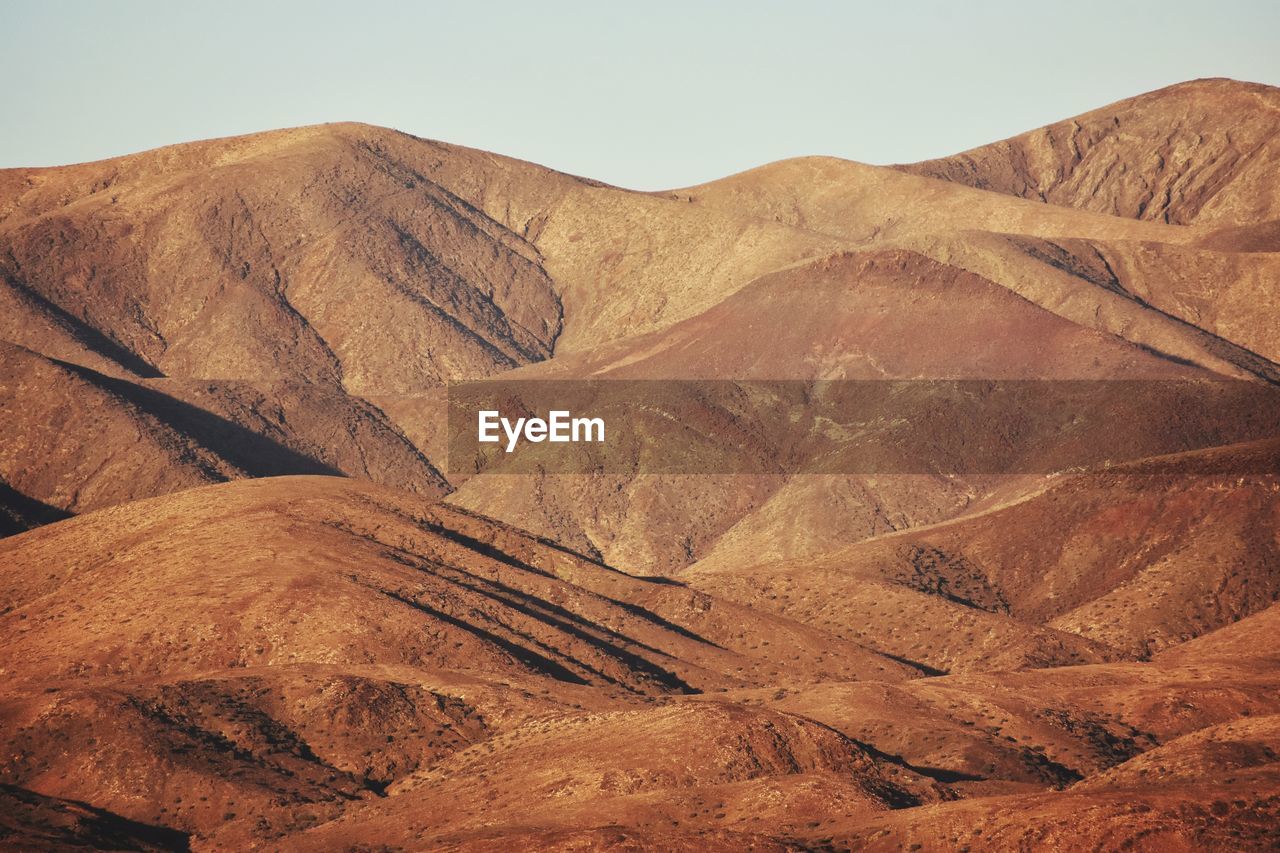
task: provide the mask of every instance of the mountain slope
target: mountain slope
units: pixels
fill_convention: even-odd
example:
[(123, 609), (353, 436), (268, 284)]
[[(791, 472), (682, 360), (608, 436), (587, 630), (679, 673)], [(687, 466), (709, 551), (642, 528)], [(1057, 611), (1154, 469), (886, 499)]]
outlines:
[[(207, 141), (65, 168), (0, 170), (0, 841), (0, 846), (188, 849), (333, 848), (778, 850), (1276, 846), (1278, 797), (1280, 438), (1238, 445), (1237, 422), (1274, 432), (1280, 349), (1277, 327), (1277, 89), (1197, 80), (952, 158), (897, 168), (801, 157), (673, 192), (635, 193), (497, 155), (351, 123)], [(724, 400), (709, 392), (666, 409), (629, 396), (610, 403), (612, 459), (583, 474), (447, 470), (446, 404), (454, 381), (480, 380), (782, 380), (780, 390)], [(961, 399), (912, 409), (913, 396), (859, 397), (858, 417), (828, 416), (807, 380), (977, 379)], [(1055, 410), (1046, 432), (1016, 397), (987, 434), (971, 428), (1006, 379), (1080, 381), (1087, 405)], [(1173, 379), (1241, 392), (1147, 401), (1148, 382)], [(731, 471), (702, 472), (703, 451)]]
[(776, 163), (676, 193), (696, 205), (740, 212), (835, 237), (858, 249), (904, 249), (974, 273), (1075, 324), (1126, 339), (1138, 345), (1230, 375), (1240, 371), (1276, 379), (1280, 371), (1266, 359), (1275, 354), (1271, 318), (1275, 295), (1265, 272), (1274, 261), (1250, 243), (1200, 227), (1179, 227), (1030, 202), (922, 176), (831, 158), (804, 158)]
[[(829, 670), (832, 677), (903, 678), (917, 673), (882, 656), (779, 618), (753, 616), (749, 610), (673, 585), (633, 578), (478, 516), (368, 483), (331, 478), (275, 478), (226, 484), (114, 507), (11, 538), (0, 544), (0, 557), (9, 569), (0, 583), (5, 644), (0, 666), (41, 679), (89, 674), (151, 676), (287, 662), (424, 665), (490, 674), (534, 674), (573, 684), (591, 684), (626, 693), (660, 694), (800, 677)], [(752, 647), (751, 635), (770, 637), (768, 648)], [(791, 655), (810, 662), (797, 670)]]
[[(345, 846), (374, 840), (396, 846), (466, 842), (505, 826), (548, 831), (589, 823), (606, 813), (617, 823), (645, 831), (670, 831), (688, 823), (702, 829), (712, 814), (738, 832), (790, 834), (826, 813), (866, 814), (938, 798), (941, 793), (930, 781), (899, 767), (882, 767), (865, 749), (832, 730), (808, 720), (771, 711), (708, 702), (579, 716), (569, 720), (541, 719), (398, 784), (389, 804), (351, 810), (345, 817), (295, 840), (297, 848)], [(455, 804), (442, 819), (430, 816), (434, 803)]]
[(249, 383), (122, 379), (67, 362), (55, 361), (0, 340), (0, 422), (7, 438), (0, 450), (0, 474), (13, 494), (13, 516), (21, 529), (59, 512), (76, 513), (212, 482), (284, 474), (352, 474), (431, 495), (441, 495), (448, 487), (439, 474), (377, 408), (330, 386), (293, 383), (256, 386)]
[[(1163, 357), (1122, 337), (1078, 325), (984, 278), (908, 250), (886, 249), (832, 255), (759, 278), (707, 311), (666, 328), (507, 373), (510, 380), (567, 379), (730, 379), (857, 380), (971, 378), (996, 379), (1174, 379), (1212, 376), (1209, 372)], [(527, 478), (481, 477), (459, 483), (450, 500), (621, 564), (648, 563), (655, 572), (669, 573), (725, 550), (728, 561), (772, 547), (780, 534), (804, 540), (809, 529), (836, 538), (852, 530), (872, 532), (949, 518), (994, 488), (1010, 489), (1008, 482), (984, 482), (982, 477), (851, 477), (826, 479), (829, 490), (811, 491), (784, 469), (769, 475), (683, 476), (647, 472), (637, 459), (634, 477), (612, 472), (596, 477), (550, 473)], [(736, 432), (710, 429), (705, 439), (756, 457), (765, 471), (790, 448), (737, 442)], [(649, 446), (690, 441), (691, 416), (655, 424)], [(1175, 412), (1147, 411), (1140, 416), (1157, 434), (1186, 425)], [(920, 436), (948, 429), (950, 424), (920, 426)], [(828, 498), (848, 511), (833, 516)], [(755, 430), (766, 437), (779, 431), (763, 426)], [(732, 541), (718, 544), (733, 529)]]
[(75, 802), (40, 795), (14, 786), (4, 785), (0, 789), (0, 839), (6, 846), (35, 851), (93, 848), (148, 851), (189, 850), (189, 838), (183, 833), (133, 822), (116, 815)]
[(1280, 89), (1219, 78), (1183, 83), (1120, 102), (1047, 127), (951, 157), (898, 167), (905, 171), (1016, 196), (1128, 218), (1179, 224), (1202, 223), (1240, 225), (1276, 219), (1280, 214), (1280, 199), (1273, 177), (1280, 162)]
[[(164, 375), (208, 379), (276, 379), (282, 376), (343, 384), (349, 390), (413, 390), (457, 376), (487, 373), (547, 356), (560, 327), (560, 307), (551, 283), (527, 243), (433, 183), (380, 152), (377, 133), (340, 125), (275, 132), (248, 138), (197, 143), (84, 166), (22, 171), (7, 177), (14, 190), (0, 225), (0, 264), (7, 287), (20, 289), (111, 343), (95, 348), (107, 358), (120, 348), (145, 368)], [(0, 333), (31, 347), (19, 317)]]
[[(955, 667), (957, 643), (986, 664), (1007, 665), (998, 652), (973, 642), (971, 625), (994, 621), (992, 615), (1010, 616), (1022, 623), (1069, 633), (1134, 656), (1145, 656), (1213, 631), (1271, 606), (1280, 596), (1280, 542), (1275, 533), (1280, 510), (1280, 481), (1263, 471), (1280, 469), (1279, 444), (1273, 440), (1145, 461), (1063, 478), (1025, 500), (943, 523), (874, 538), (824, 555), (752, 566), (741, 550), (736, 561), (722, 556), (681, 574), (692, 585), (839, 632), (842, 625), (857, 626), (849, 638), (876, 637), (882, 650), (947, 670)], [(937, 614), (921, 625), (901, 618), (910, 613), (947, 611), (965, 615), (958, 623)], [(930, 604), (912, 600), (922, 595), (935, 600)]]
[[(656, 699), (707, 690), (866, 677), (896, 681), (919, 676), (919, 670), (818, 631), (667, 583), (634, 578), (487, 519), (372, 484), (326, 477), (287, 477), (221, 484), (102, 510), (6, 539), (0, 546), (0, 625), (4, 751), (0, 779), (51, 796), (83, 800), (131, 819), (209, 837), (239, 815), (221, 844), (281, 836), (337, 816), (354, 799), (378, 799), (389, 784), (553, 710), (565, 716), (553, 729), (572, 732), (582, 713), (649, 707)], [(747, 721), (741, 724), (756, 733), (744, 763), (766, 746), (777, 721)], [(612, 747), (593, 740), (591, 761), (607, 761)], [(838, 754), (860, 755), (855, 746), (835, 739)], [(803, 738), (833, 739), (829, 732), (802, 733)]]

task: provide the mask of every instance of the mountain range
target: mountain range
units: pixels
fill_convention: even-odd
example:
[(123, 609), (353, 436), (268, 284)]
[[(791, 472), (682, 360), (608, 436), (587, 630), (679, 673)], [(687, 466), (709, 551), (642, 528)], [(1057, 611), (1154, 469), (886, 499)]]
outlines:
[[(464, 474), (448, 466), (448, 388), (472, 380), (1175, 380), (1280, 385), (1280, 88), (1213, 78), (1179, 84), (952, 157), (891, 167), (806, 156), (675, 191), (635, 192), (493, 154), (361, 124), (331, 124), (186, 144), (88, 164), (0, 170), (0, 843), (24, 849), (713, 849), (1269, 849), (1280, 841), (1280, 427), (1269, 437), (1082, 470), (895, 473), (651, 473), (641, 464), (601, 473)], [(775, 452), (712, 419), (647, 421), (655, 447), (705, 440), (765, 463)], [(1141, 432), (1184, 434), (1226, 415), (1169, 406), (1142, 412)], [(926, 440), (966, 428), (930, 420)]]

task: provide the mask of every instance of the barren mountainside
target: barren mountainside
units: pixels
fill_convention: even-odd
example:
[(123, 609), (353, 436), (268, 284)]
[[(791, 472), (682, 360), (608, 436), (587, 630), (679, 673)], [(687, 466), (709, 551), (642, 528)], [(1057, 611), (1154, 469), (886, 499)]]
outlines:
[[(645, 194), (385, 128), (337, 123), (179, 145), (90, 164), (0, 171), (0, 848), (49, 849), (835, 850), (840, 849), (1272, 849), (1280, 844), (1280, 661), (1273, 642), (1280, 616), (1280, 435), (1251, 404), (1280, 389), (1280, 89), (1216, 78), (1175, 85), (949, 158), (887, 168), (821, 156), (780, 161), (702, 185)], [(1102, 435), (1064, 426), (1006, 470), (924, 464), (796, 472), (800, 444), (839, 462), (867, 449), (866, 434), (820, 421), (797, 443), (778, 426), (807, 416), (782, 405), (751, 418), (697, 394), (675, 413), (628, 402), (610, 466), (587, 473), (470, 471), (447, 451), (446, 408), (453, 383), (489, 380), (644, 381), (1034, 380), (1088, 383), (1126, 419)], [(965, 404), (908, 417), (887, 404), (866, 421), (891, 425), (899, 459), (960, 446), (960, 463), (1013, 447), (1036, 426), (1020, 408), (1004, 409), (997, 430), (975, 434)], [(1242, 396), (1132, 404), (1122, 383), (1226, 382)], [(726, 459), (725, 471), (654, 469), (653, 454)], [(1241, 416), (1264, 434), (1236, 440), (1228, 427)], [(1103, 451), (1097, 465), (1070, 462), (1089, 447)]]
[(902, 167), (905, 171), (1026, 198), (1123, 217), (1182, 225), (1201, 223), (1231, 225), (1262, 223), (1280, 218), (1280, 201), (1273, 178), (1280, 159), (1280, 94), (1272, 87), (1217, 78), (1180, 84), (1102, 108), (1070, 120), (951, 157)]

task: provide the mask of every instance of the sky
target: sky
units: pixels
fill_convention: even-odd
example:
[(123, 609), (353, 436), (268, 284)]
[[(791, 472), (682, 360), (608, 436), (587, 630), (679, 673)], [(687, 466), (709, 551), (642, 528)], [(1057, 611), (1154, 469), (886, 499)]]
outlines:
[(662, 189), (690, 185), (790, 156), (825, 154), (873, 163), (909, 162), (961, 151), (1178, 81), (1216, 75), (1280, 86), (1280, 4), (1270, 0), (1130, 2), (873, 2), (584, 2), (281, 2), (90, 2), (0, 0), (0, 167), (66, 164), (113, 156), (184, 141), (331, 121), (360, 121), (506, 154), (634, 189)]

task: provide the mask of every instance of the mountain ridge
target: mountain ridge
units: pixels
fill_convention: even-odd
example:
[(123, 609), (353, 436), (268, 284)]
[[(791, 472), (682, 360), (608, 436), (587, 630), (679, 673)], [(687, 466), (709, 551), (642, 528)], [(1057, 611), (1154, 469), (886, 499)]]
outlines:
[[(647, 474), (639, 456), (604, 473), (513, 476), (449, 468), (445, 408), (452, 383), (482, 380), (985, 380), (1196, 381), (1266, 389), (1280, 383), (1280, 206), (1272, 178), (1280, 161), (1280, 89), (1208, 79), (1155, 91), (952, 157), (891, 167), (817, 156), (779, 161), (695, 186), (645, 193), (371, 125), (335, 123), (195, 142), (79, 165), (0, 172), (0, 698), (0, 837), (23, 846), (112, 845), (165, 849), (365, 847), (461, 849), (961, 849), (966, 846), (1275, 847), (1280, 669), (1271, 642), (1280, 612), (1280, 437), (1227, 445), (1227, 410), (1151, 402), (1106, 436), (1119, 456), (1151, 439), (1201, 450), (1092, 468), (1014, 473), (790, 474), (782, 462), (794, 448), (736, 409), (697, 399), (675, 412), (627, 411), (651, 446), (692, 441), (766, 474)], [(895, 409), (876, 410), (907, 448), (965, 445), (963, 405), (901, 423)], [(833, 459), (863, 448), (858, 430), (819, 428)], [(998, 425), (1011, 448), (1030, 426), (1015, 408)], [(1065, 452), (1097, 437), (1076, 430), (1048, 444)]]

